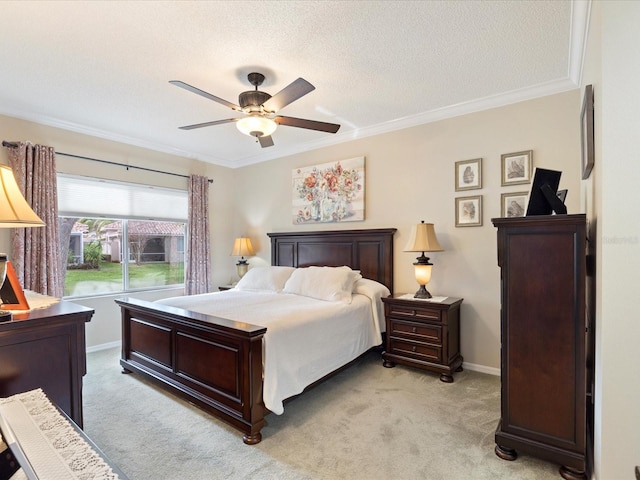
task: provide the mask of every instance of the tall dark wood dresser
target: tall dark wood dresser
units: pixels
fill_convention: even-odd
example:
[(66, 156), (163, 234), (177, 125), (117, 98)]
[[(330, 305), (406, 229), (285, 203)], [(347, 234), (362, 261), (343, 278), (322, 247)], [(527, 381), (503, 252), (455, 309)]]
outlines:
[(583, 479), (587, 477), (591, 444), (588, 418), (592, 413), (592, 356), (589, 350), (593, 328), (587, 323), (586, 268), (586, 216), (580, 214), (503, 218), (491, 220), (497, 228), (498, 264), (501, 270), (501, 394), (501, 419), (495, 432), (496, 454), (505, 460), (516, 460), (518, 450), (559, 464), (562, 477), (569, 479)]
[(79, 426), (83, 427), (82, 402), (82, 389), (83, 377), (86, 372), (85, 323), (91, 320), (94, 310), (66, 301), (61, 301), (46, 308), (34, 309), (27, 313), (14, 314), (14, 321), (0, 323), (0, 397), (5, 397), (42, 387), (45, 394)]

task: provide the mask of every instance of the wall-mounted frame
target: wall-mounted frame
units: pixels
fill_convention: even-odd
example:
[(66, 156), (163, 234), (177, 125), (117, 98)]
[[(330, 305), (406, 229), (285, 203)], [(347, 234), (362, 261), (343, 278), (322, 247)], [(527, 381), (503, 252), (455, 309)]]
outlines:
[(365, 220), (365, 157), (358, 157), (349, 159), (317, 165), (292, 169), (292, 219), (294, 224), (336, 223)]
[(4, 310), (29, 310), (30, 308), (16, 274), (15, 270), (9, 260), (6, 265), (6, 277), (0, 289), (0, 298), (2, 302), (0, 308)]
[(476, 195), (478, 196), (459, 197), (455, 199), (455, 227), (463, 227), (482, 226), (482, 195)]
[(516, 192), (512, 193), (505, 193), (501, 194), (501, 217), (520, 217), (525, 216), (527, 208), (529, 192)]
[(516, 152), (501, 155), (501, 185), (504, 186), (520, 184), (526, 184), (531, 183), (533, 159), (532, 150)]
[(588, 179), (594, 165), (594, 105), (593, 88), (591, 84), (585, 87), (581, 113), (581, 133), (582, 147), (581, 151), (582, 179)]
[(455, 191), (460, 191), (478, 189), (482, 189), (482, 158), (468, 160), (455, 162)]

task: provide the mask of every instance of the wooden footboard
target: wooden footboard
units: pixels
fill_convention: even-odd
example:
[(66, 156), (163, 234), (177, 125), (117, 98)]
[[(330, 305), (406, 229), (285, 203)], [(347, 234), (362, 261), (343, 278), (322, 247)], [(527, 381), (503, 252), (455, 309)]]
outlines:
[(266, 411), (262, 400), (263, 338), (267, 328), (131, 298), (120, 298), (115, 301), (121, 307), (122, 319), (122, 354), (120, 363), (126, 373), (135, 372), (142, 375), (244, 432), (243, 441), (247, 444), (259, 444)]

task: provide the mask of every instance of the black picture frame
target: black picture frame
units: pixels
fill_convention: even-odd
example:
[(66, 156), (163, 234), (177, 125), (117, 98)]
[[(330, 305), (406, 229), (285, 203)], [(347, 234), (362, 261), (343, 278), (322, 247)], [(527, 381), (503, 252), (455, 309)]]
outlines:
[(566, 213), (566, 211), (560, 212), (557, 210), (563, 210), (564, 205), (556, 195), (560, 181), (562, 172), (554, 170), (540, 168), (536, 168), (534, 174), (533, 183), (529, 195), (529, 200), (526, 212), (526, 216), (546, 215), (551, 215), (554, 211), (557, 213)]
[(594, 97), (592, 85), (587, 85), (585, 88), (581, 112), (581, 153), (582, 175), (582, 180), (589, 178), (594, 165)]

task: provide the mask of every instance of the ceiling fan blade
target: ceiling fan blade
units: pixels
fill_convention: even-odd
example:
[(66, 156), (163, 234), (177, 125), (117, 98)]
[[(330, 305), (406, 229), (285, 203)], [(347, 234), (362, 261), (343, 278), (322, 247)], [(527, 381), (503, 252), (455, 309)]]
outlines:
[(184, 126), (179, 127), (179, 129), (186, 130), (190, 130), (205, 127), (228, 123), (235, 122), (240, 119), (236, 118), (230, 118), (232, 119), (227, 119), (221, 120), (202, 123)]
[(234, 110), (240, 111), (241, 109), (239, 106), (197, 88), (178, 80), (173, 80), (168, 82), (169, 83), (209, 99), (226, 106)]
[(260, 144), (262, 148), (273, 146), (274, 144), (273, 140), (271, 136), (259, 136), (261, 137), (257, 137)]
[(299, 78), (293, 82), (272, 97), (267, 101), (263, 105), (265, 109), (270, 112), (276, 112), (315, 89), (315, 87), (307, 81), (302, 78)]
[(275, 122), (281, 125), (289, 126), (320, 131), (330, 133), (336, 133), (339, 129), (341, 125), (311, 120), (282, 116), (278, 116), (274, 118)]

